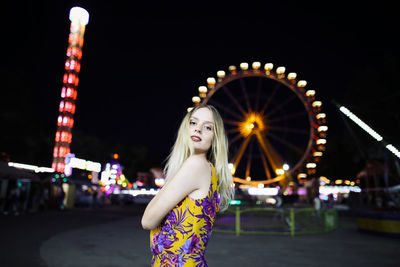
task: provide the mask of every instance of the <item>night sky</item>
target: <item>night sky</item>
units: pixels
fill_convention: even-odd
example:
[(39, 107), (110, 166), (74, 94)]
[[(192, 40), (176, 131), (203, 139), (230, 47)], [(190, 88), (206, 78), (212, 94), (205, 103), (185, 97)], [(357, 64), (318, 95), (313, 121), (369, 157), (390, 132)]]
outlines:
[[(400, 99), (394, 88), (399, 87), (389, 82), (379, 94), (368, 93), (359, 97), (360, 87), (374, 77), (385, 77), (393, 82), (399, 70), (399, 57), (397, 37), (399, 22), (395, 8), (379, 1), (348, 5), (349, 1), (321, 1), (308, 3), (284, 1), (247, 1), (218, 3), (197, 1), (179, 5), (168, 2), (136, 1), (50, 1), (46, 3), (39, 1), (7, 1), (2, 19), (3, 33), (2, 73), (8, 81), (4, 92), (10, 90), (15, 86), (29, 88), (30, 96), (21, 95), (19, 100), (2, 98), (2, 103), (8, 102), (7, 111), (2, 110), (2, 121), (6, 113), (16, 112), (31, 100), (36, 102), (33, 109), (39, 126), (53, 138), (55, 132), (69, 30), (69, 10), (74, 6), (81, 6), (90, 13), (89, 23), (86, 28), (74, 129), (92, 136), (129, 145), (144, 145), (161, 161), (168, 155), (181, 119), (190, 105), (192, 96), (196, 95), (198, 86), (206, 84), (207, 77), (215, 77), (218, 70), (228, 70), (229, 65), (238, 65), (242, 62), (259, 61), (263, 64), (269, 62), (286, 67), (287, 72), (297, 72), (298, 78), (308, 80), (308, 87), (316, 90), (318, 99), (324, 103), (324, 111), (328, 114), (329, 136), (341, 135), (346, 130), (341, 118), (331, 100), (350, 105), (368, 120), (368, 111), (363, 103), (375, 103), (377, 98)], [(399, 129), (398, 125), (379, 129), (382, 134), (396, 138)], [(378, 124), (376, 113), (370, 116), (372, 125)], [(27, 117), (18, 115), (18, 123), (23, 125)], [(8, 135), (3, 128), (2, 138)], [(395, 110), (395, 114), (390, 118), (399, 118)], [(50, 164), (52, 151), (48, 151)], [(392, 141), (399, 144), (399, 139)]]

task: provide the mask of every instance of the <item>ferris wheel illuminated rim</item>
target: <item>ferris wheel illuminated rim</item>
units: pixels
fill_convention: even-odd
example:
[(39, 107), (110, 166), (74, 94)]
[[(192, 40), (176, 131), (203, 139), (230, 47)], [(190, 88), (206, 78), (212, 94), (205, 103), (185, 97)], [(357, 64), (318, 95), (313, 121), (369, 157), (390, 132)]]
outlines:
[[(316, 168), (325, 150), (327, 130), (326, 121), (326, 114), (321, 111), (322, 102), (317, 100), (315, 90), (306, 88), (307, 84), (306, 80), (297, 80), (297, 74), (293, 72), (286, 74), (286, 68), (281, 66), (274, 69), (273, 63), (266, 63), (262, 69), (260, 62), (253, 62), (250, 69), (248, 63), (245, 62), (240, 64), (238, 69), (236, 66), (231, 65), (227, 74), (224, 70), (217, 71), (217, 79), (210, 77), (207, 80), (207, 86), (200, 86), (198, 90), (200, 95), (192, 97), (192, 101), (196, 107), (198, 104), (210, 104), (216, 106), (217, 109), (225, 109), (223, 103), (217, 103), (213, 101), (218, 92), (223, 91), (226, 95), (226, 99), (234, 103), (241, 117), (237, 116), (236, 122), (229, 121), (223, 116), (225, 127), (228, 133), (231, 131), (240, 133), (234, 138), (242, 140), (242, 144), (234, 156), (230, 159), (231, 163), (232, 172), (235, 182), (252, 185), (271, 184), (281, 181), (290, 177), (300, 179), (306, 178), (316, 173)], [(244, 84), (247, 79), (256, 77), (265, 78), (269, 80), (274, 81), (290, 90), (293, 95), (291, 99), (296, 98), (302, 105), (308, 121), (308, 125), (304, 125), (303, 131), (308, 133), (308, 140), (305, 140), (301, 154), (289, 169), (285, 168), (282, 160), (271, 159), (270, 150), (274, 150), (267, 139), (269, 125), (265, 110), (259, 110), (258, 106), (255, 109), (251, 103), (247, 88)], [(265, 169), (265, 179), (251, 181), (247, 176), (250, 171), (247, 165), (244, 177), (240, 178), (235, 175), (236, 169), (239, 165), (246, 150), (251, 138), (256, 139), (261, 151), (265, 153), (263, 161), (264, 168), (276, 170), (274, 173)], [(229, 91), (229, 87), (232, 83), (240, 81), (242, 95), (233, 95)], [(286, 104), (292, 101), (287, 99)], [(270, 96), (269, 102), (274, 96)], [(276, 94), (276, 87), (273, 94)], [(256, 96), (258, 102), (259, 95)], [(285, 139), (280, 141), (284, 143)]]

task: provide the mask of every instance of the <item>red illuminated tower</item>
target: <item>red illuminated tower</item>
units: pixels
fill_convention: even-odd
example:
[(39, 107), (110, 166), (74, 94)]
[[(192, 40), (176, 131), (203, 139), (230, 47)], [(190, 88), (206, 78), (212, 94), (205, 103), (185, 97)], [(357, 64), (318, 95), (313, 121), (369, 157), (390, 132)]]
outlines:
[(73, 116), (75, 112), (77, 93), (77, 89), (79, 81), (78, 75), (81, 67), (82, 49), (84, 40), (85, 26), (87, 25), (89, 18), (89, 14), (85, 9), (78, 7), (73, 7), (70, 11), (69, 18), (71, 22), (69, 38), (68, 37), (67, 59), (65, 63), (65, 72), (63, 78), (63, 84), (61, 94), (61, 99), (59, 107), (59, 115), (57, 121), (57, 131), (55, 137), (55, 144), (53, 152), (53, 160), (52, 167), (56, 172), (63, 173), (65, 164), (64, 162), (66, 154), (70, 153), (70, 145), (72, 138), (72, 129), (74, 122)]

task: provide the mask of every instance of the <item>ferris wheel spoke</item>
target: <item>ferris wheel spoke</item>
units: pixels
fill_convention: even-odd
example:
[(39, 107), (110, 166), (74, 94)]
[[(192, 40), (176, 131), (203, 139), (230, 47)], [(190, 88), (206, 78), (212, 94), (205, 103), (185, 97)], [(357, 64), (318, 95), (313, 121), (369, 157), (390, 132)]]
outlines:
[(241, 136), (243, 135), (239, 134), (237, 135), (231, 139), (229, 141), (229, 146), (230, 146), (237, 141), (243, 137)]
[(274, 97), (281, 84), (279, 83), (277, 83), (271, 95), (268, 99), (267, 102), (266, 102), (261, 110), (261, 111), (262, 116), (265, 112), (265, 111), (268, 107), (270, 103)]
[(282, 109), (282, 108), (293, 100), (297, 98), (297, 97), (294, 93), (292, 96), (288, 98), (284, 101), (281, 103), (271, 111), (267, 114), (265, 115), (268, 117), (270, 116), (279, 110)]
[(241, 123), (237, 121), (227, 120), (223, 119), (224, 124), (233, 125), (233, 126), (237, 126)]
[(266, 176), (268, 180), (273, 178), (272, 177), (271, 172), (270, 172), (268, 164), (264, 154), (260, 148), (259, 150), (260, 156), (262, 160), (263, 165)]
[(245, 151), (252, 136), (253, 135), (250, 135), (246, 137), (242, 143), (239, 149), (238, 154), (234, 157), (235, 159), (233, 165), (234, 163), (234, 170), (236, 170), (239, 163)]
[(232, 129), (225, 131), (228, 133), (226, 134), (231, 134), (235, 133), (240, 132), (239, 128), (232, 128)]
[(258, 80), (257, 87), (257, 91), (255, 101), (256, 101), (255, 106), (255, 111), (258, 111), (259, 105), (260, 93), (262, 85), (262, 80), (264, 79), (260, 78)]
[(304, 154), (303, 153), (303, 150), (299, 147), (293, 144), (278, 136), (274, 134), (270, 133), (268, 133), (268, 135), (277, 141), (293, 150), (294, 150), (300, 155)]
[(209, 100), (210, 104), (211, 104), (222, 110), (231, 115), (240, 121), (242, 120), (242, 117), (238, 114), (229, 108), (223, 105), (222, 105), (211, 99)]
[(263, 150), (265, 155), (270, 163), (271, 167), (275, 170), (281, 167), (280, 161), (281, 163), (282, 161), (279, 155), (275, 150), (273, 147), (265, 137), (258, 131), (255, 132), (258, 142), (259, 140), (260, 145)]
[(305, 135), (309, 135), (311, 133), (308, 131), (304, 131), (306, 130), (292, 128), (286, 127), (273, 126), (269, 126), (268, 129), (273, 131), (286, 132), (296, 133)]
[(268, 122), (269, 123), (277, 122), (286, 120), (299, 117), (306, 115), (307, 115), (307, 113), (303, 111), (304, 112), (300, 112), (289, 114), (284, 116), (278, 117), (274, 119), (269, 119)]
[(225, 86), (221, 87), (223, 88), (223, 92), (225, 92), (231, 100), (236, 106), (239, 110), (243, 116), (246, 116), (246, 112), (234, 96), (230, 93), (229, 89)]
[(251, 112), (252, 110), (250, 104), (249, 98), (247, 92), (245, 84), (243, 80), (244, 79), (240, 79), (240, 83), (241, 87), (245, 100), (248, 112)]
[(245, 175), (246, 178), (250, 176), (251, 163), (253, 151), (253, 146), (254, 142), (255, 141), (251, 142), (249, 146), (249, 150), (247, 156), (246, 172)]

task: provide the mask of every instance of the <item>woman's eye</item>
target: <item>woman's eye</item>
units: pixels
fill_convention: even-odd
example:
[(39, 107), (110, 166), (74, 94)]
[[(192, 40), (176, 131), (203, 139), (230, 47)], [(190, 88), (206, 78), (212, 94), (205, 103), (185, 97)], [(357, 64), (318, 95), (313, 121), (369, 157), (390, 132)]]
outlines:
[(190, 125), (195, 125), (196, 123), (194, 121), (190, 121)]
[(205, 129), (209, 131), (211, 131), (213, 129), (209, 126), (205, 126)]

